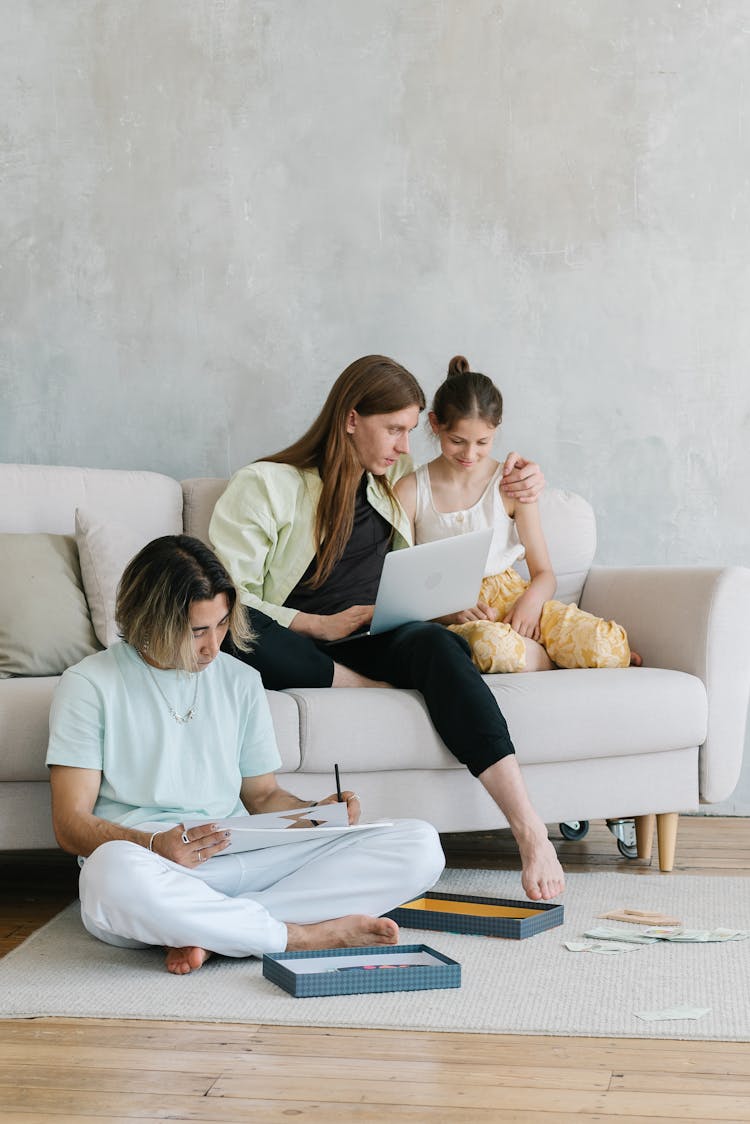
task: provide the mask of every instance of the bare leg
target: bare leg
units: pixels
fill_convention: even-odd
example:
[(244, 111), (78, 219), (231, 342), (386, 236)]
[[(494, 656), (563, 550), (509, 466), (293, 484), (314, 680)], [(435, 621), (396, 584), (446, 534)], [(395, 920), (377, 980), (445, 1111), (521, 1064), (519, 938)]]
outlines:
[(168, 971), (174, 974), (186, 974), (201, 967), (210, 956), (211, 952), (197, 946), (187, 946), (176, 948), (167, 948), (166, 965)]
[(543, 646), (535, 640), (528, 638), (523, 638), (526, 655), (526, 661), (524, 670), (528, 672), (552, 670), (555, 666), (549, 657)]
[(387, 683), (370, 679), (343, 665), (334, 662), (334, 673), (332, 683), (332, 687), (386, 687), (391, 686)]
[(546, 827), (531, 805), (516, 758), (510, 754), (494, 764), (480, 774), (479, 779), (507, 819), (520, 851), (522, 866), (522, 885), (530, 900), (547, 900), (560, 894), (564, 888), (564, 874), (554, 848), (547, 835)]
[(392, 945), (397, 943), (399, 932), (398, 925), (390, 918), (377, 918), (364, 915), (350, 915), (344, 917), (318, 923), (299, 925), (287, 923), (288, 942), (286, 951), (351, 947), (371, 945)]

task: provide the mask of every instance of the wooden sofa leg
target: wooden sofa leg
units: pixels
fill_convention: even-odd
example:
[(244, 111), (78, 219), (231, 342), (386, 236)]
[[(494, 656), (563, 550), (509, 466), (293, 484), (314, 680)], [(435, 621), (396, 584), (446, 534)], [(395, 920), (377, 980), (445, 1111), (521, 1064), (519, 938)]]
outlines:
[(650, 862), (652, 855), (654, 827), (655, 829), (656, 818), (654, 813), (635, 817), (635, 824), (637, 855), (639, 859), (645, 860)]
[(679, 814), (675, 813), (656, 814), (659, 858), (659, 867), (662, 872), (671, 872), (674, 865)]

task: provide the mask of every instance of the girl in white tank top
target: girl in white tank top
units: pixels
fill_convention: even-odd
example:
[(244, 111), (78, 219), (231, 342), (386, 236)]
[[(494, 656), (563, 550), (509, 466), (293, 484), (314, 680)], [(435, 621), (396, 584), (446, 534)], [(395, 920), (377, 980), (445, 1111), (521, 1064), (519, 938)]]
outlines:
[[(428, 419), (441, 448), (441, 455), (397, 483), (395, 492), (411, 521), (416, 544), (492, 527), (493, 535), (483, 581), (476, 605), (442, 621), (469, 641), (475, 663), (483, 672), (550, 670), (554, 667), (621, 667), (641, 660), (630, 652), (625, 631), (614, 622), (606, 622), (574, 607), (552, 600), (556, 585), (536, 503), (520, 503), (502, 492), (504, 465), (491, 457), (494, 436), (502, 418), (502, 395), (487, 376), (469, 370), (468, 362), (459, 355), (450, 361), (448, 377), (436, 393)], [(531, 580), (525, 582), (513, 567), (525, 556)]]

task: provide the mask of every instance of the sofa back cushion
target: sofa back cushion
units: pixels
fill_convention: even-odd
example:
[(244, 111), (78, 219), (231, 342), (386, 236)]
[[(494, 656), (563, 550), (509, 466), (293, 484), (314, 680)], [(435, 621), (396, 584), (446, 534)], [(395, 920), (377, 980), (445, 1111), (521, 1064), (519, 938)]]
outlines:
[(155, 537), (182, 533), (182, 489), (176, 480), (155, 472), (36, 465), (2, 464), (0, 468), (0, 494), (4, 495), (0, 515), (0, 533), (76, 535), (81, 562), (83, 587), (99, 643), (106, 646), (115, 639), (114, 618), (114, 595), (122, 568), (136, 550)]
[[(591, 505), (582, 496), (566, 490), (549, 488), (542, 493), (539, 501), (541, 520), (553, 570), (557, 578), (557, 587), (555, 598), (565, 603), (579, 603), (586, 577), (593, 561), (597, 545), (595, 516)], [(524, 577), (529, 577), (525, 563), (519, 563), (517, 568)]]
[[(592, 507), (584, 498), (574, 493), (560, 489), (547, 488), (539, 501), (543, 526), (553, 567), (558, 580), (556, 598), (567, 603), (578, 601), (596, 550), (596, 523)], [(185, 531), (209, 544), (208, 529), (214, 506), (229, 482), (221, 478), (194, 478), (183, 481)], [(529, 576), (523, 562), (518, 568), (525, 578)]]
[(180, 533), (182, 529), (182, 494), (179, 482), (169, 477), (155, 472), (36, 465), (0, 464), (0, 493), (4, 497), (0, 512), (0, 532), (74, 534), (75, 510), (80, 507), (102, 520), (109, 519), (144, 532), (148, 540), (163, 534)]
[(0, 558), (2, 562), (2, 580), (0, 584), (0, 678), (15, 676), (47, 676), (61, 674), (65, 669), (98, 649), (83, 590), (75, 541), (71, 535), (0, 533)]
[(183, 498), (183, 516), (185, 533), (194, 536), (210, 546), (208, 530), (214, 507), (228, 485), (227, 478), (188, 478), (182, 482)]
[(84, 508), (77, 508), (75, 515), (76, 540), (83, 584), (94, 630), (99, 642), (107, 648), (119, 638), (115, 617), (116, 594), (120, 579), (128, 563), (150, 540), (151, 536), (141, 528), (137, 529), (106, 518), (101, 520)]

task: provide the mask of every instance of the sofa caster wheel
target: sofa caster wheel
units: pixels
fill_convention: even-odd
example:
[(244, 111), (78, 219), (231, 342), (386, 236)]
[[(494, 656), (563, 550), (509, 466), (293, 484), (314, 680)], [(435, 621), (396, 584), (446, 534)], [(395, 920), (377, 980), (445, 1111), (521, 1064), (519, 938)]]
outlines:
[(637, 858), (637, 846), (635, 824), (634, 819), (607, 820), (607, 826), (616, 838), (618, 851), (624, 858), (631, 859)]
[(583, 820), (561, 822), (559, 825), (559, 830), (564, 839), (571, 841), (579, 840), (585, 837), (589, 831), (589, 821)]

